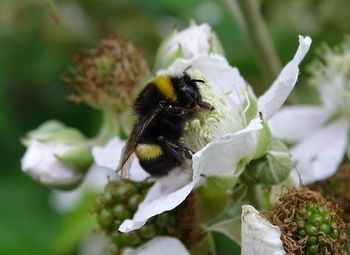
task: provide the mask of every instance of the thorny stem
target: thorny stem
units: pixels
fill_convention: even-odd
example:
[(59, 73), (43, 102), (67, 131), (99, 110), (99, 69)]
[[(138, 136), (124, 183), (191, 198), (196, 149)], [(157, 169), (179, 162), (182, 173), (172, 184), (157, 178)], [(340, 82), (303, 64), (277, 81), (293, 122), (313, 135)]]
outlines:
[(278, 57), (275, 49), (273, 45), (265, 22), (260, 12), (259, 7), (258, 1), (254, 0), (224, 0), (230, 12), (240, 27), (241, 31), (245, 34), (247, 40), (251, 46), (258, 61), (265, 72), (268, 82), (272, 82), (276, 78), (278, 74), (281, 69), (281, 64)]

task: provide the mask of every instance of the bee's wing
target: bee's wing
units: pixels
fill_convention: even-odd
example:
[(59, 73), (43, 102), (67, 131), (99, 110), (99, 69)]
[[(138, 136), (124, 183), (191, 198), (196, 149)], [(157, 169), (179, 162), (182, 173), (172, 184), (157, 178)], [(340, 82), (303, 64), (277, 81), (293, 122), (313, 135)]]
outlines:
[(120, 159), (119, 164), (116, 170), (117, 172), (121, 171), (121, 176), (124, 178), (128, 178), (130, 174), (130, 171), (131, 165), (135, 157), (134, 152), (136, 148), (143, 133), (148, 126), (154, 118), (161, 110), (160, 108), (156, 110), (152, 113), (152, 114), (138, 120), (135, 125), (129, 136), (127, 142), (122, 151), (122, 155)]

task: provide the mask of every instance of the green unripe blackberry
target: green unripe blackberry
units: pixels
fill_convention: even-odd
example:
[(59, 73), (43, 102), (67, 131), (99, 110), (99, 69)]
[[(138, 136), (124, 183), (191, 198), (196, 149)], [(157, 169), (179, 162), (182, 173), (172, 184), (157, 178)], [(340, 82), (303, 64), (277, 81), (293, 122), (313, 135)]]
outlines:
[(306, 188), (297, 189), (292, 187), (288, 192), (279, 199), (280, 204), (272, 208), (270, 212), (272, 224), (279, 226), (282, 232), (281, 238), (287, 254), (299, 254), (312, 255), (334, 254), (345, 255), (344, 246), (346, 242), (345, 230), (346, 226), (342, 218), (342, 210), (335, 202), (327, 200), (321, 196), (318, 192), (314, 192)]
[(193, 242), (194, 237), (196, 241), (200, 240), (195, 234), (198, 229), (193, 231), (194, 221), (194, 210), (195, 206), (192, 198), (188, 198), (182, 205), (171, 211), (163, 213), (154, 217), (147, 222), (144, 226), (137, 230), (127, 233), (122, 233), (117, 230), (125, 219), (132, 218), (140, 203), (144, 198), (151, 184), (149, 183), (135, 183), (125, 180), (112, 180), (106, 186), (104, 192), (96, 200), (95, 211), (100, 230), (111, 239), (111, 249), (114, 254), (118, 255), (123, 253), (124, 248), (128, 247), (133, 248), (141, 245), (154, 237), (161, 235), (175, 236), (183, 241)]
[[(294, 221), (296, 223), (297, 227), (293, 235), (295, 239), (306, 236), (307, 240), (306, 245), (304, 249), (306, 253), (312, 255), (321, 253), (321, 247), (326, 247), (328, 243), (323, 240), (333, 241), (337, 241), (340, 236), (335, 233), (339, 233), (339, 229), (336, 222), (330, 222), (326, 220), (334, 218), (336, 213), (330, 209), (322, 205), (310, 203), (303, 207), (296, 210), (296, 215)], [(301, 222), (306, 224), (300, 224)], [(299, 234), (302, 233), (302, 235)]]

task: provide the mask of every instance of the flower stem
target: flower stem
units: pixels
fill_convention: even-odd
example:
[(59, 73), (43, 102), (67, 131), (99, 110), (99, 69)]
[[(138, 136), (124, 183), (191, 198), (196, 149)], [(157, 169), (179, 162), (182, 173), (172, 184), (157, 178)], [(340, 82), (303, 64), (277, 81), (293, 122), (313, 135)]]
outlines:
[(259, 7), (258, 1), (254, 0), (224, 0), (228, 8), (232, 15), (236, 20), (241, 30), (245, 35), (247, 40), (250, 44), (258, 61), (264, 70), (267, 78), (270, 83), (276, 78), (278, 74), (281, 69), (281, 64), (277, 55), (277, 53), (273, 45), (268, 31), (267, 26), (260, 12)]
[(61, 23), (58, 10), (56, 5), (54, 1), (55, 0), (47, 0), (47, 5), (52, 17), (52, 18), (56, 24), (57, 25), (59, 25)]
[(262, 186), (260, 185), (255, 184), (251, 184), (249, 185), (248, 186), (247, 197), (251, 205), (258, 209), (265, 209), (269, 207), (268, 202), (264, 196), (264, 192)]
[(92, 142), (95, 144), (104, 144), (110, 139), (115, 136), (119, 136), (121, 131), (121, 128), (119, 119), (117, 115), (114, 111), (109, 110), (106, 110), (102, 111), (102, 124), (100, 130), (98, 134), (93, 140)]

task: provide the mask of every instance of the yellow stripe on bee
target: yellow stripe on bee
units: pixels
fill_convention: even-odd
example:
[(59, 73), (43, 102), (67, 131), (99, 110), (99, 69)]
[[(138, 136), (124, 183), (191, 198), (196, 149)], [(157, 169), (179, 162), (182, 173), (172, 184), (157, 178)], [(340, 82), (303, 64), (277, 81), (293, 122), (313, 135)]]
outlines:
[(154, 159), (162, 155), (163, 153), (162, 149), (159, 145), (153, 144), (138, 144), (135, 151), (136, 156), (141, 160), (147, 160)]
[(157, 76), (152, 82), (158, 89), (161, 93), (163, 95), (173, 101), (176, 101), (177, 97), (175, 93), (175, 91), (173, 85), (169, 76)]

